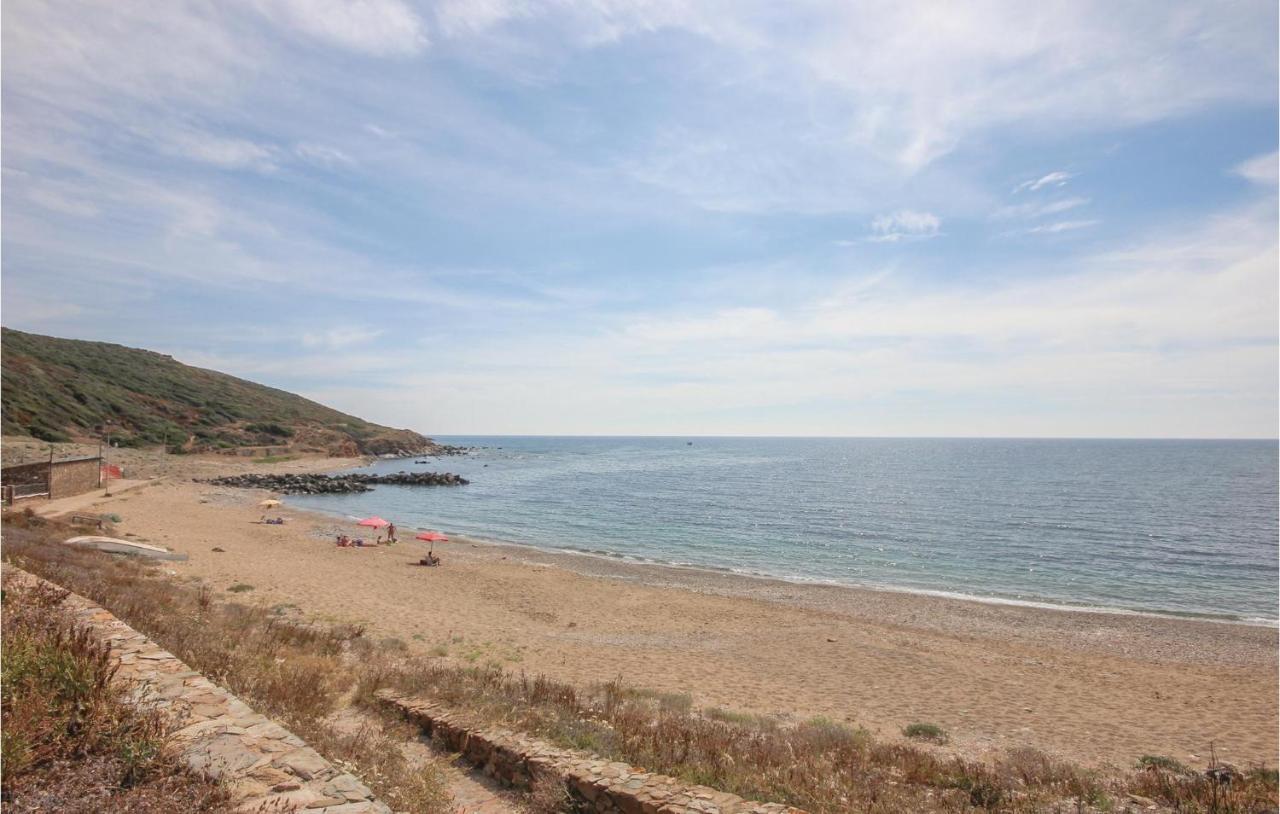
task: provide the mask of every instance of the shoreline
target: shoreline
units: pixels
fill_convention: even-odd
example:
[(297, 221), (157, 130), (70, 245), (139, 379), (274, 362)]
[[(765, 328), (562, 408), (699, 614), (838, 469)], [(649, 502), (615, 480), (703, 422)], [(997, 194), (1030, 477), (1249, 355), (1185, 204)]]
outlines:
[[(449, 543), (436, 545), (436, 554), (447, 557), (452, 552), (448, 546), (461, 544), (474, 549), (508, 559), (513, 555), (520, 557), (517, 561), (530, 566), (557, 568), (578, 576), (660, 589), (696, 592), (712, 596), (768, 602), (793, 608), (874, 616), (875, 621), (927, 626), (940, 632), (973, 634), (976, 620), (1002, 621), (1003, 614), (1037, 621), (1036, 625), (1017, 637), (1033, 640), (1045, 633), (1068, 636), (1058, 643), (1071, 645), (1079, 614), (1097, 616), (1099, 622), (1125, 626), (1148, 633), (1165, 633), (1184, 626), (1228, 626), (1267, 632), (1280, 630), (1276, 626), (1232, 620), (1103, 609), (1063, 607), (1045, 604), (993, 601), (934, 592), (794, 580), (701, 568), (646, 562), (623, 561), (607, 556), (568, 551), (553, 551), (521, 544), (457, 535)], [(896, 598), (910, 604), (911, 611), (893, 614), (886, 609)], [(1205, 661), (1220, 662), (1223, 656), (1246, 661), (1242, 654), (1221, 651)], [(947, 624), (953, 613), (965, 617), (964, 625)], [(931, 621), (921, 615), (932, 614), (940, 608), (949, 612)], [(582, 567), (588, 563), (602, 563), (602, 568)]]
[[(1199, 613), (1062, 603), (1052, 601), (976, 595), (957, 591), (877, 584), (861, 584), (824, 579), (751, 572), (710, 565), (670, 562), (605, 551), (588, 551), (570, 547), (550, 547), (532, 543), (500, 539), (471, 534), (454, 534), (443, 528), (437, 528), (450, 536), (452, 545), (454, 541), (475, 545), (508, 548), (521, 552), (531, 552), (551, 558), (563, 558), (566, 562), (558, 564), (574, 572), (604, 577), (617, 576), (600, 569), (585, 569), (571, 566), (577, 560), (597, 561), (626, 567), (651, 568), (656, 571), (690, 572), (731, 579), (779, 583), (791, 586), (824, 588), (927, 597), (958, 602), (1032, 609), (1051, 612), (1092, 614), (1106, 616), (1141, 617), (1255, 627), (1280, 631), (1280, 620), (1223, 613)], [(290, 510), (332, 520), (347, 520), (349, 515), (312, 506), (299, 506), (288, 502), (289, 495), (281, 497)], [(652, 582), (656, 586), (665, 586), (664, 582)], [(672, 580), (677, 586), (685, 580)]]
[(1275, 765), (1277, 632), (1270, 627), (1151, 615), (1075, 612), (862, 588), (802, 583), (552, 551), (462, 536), (435, 547), (445, 567), (427, 569), (414, 565), (428, 544), (415, 541), (361, 549), (338, 549), (331, 533), (355, 530), (345, 515), (283, 505), (284, 526), (259, 525), (261, 492), (176, 479), (113, 501), (120, 535), (170, 547), (190, 557), (164, 570), (246, 601), (315, 620), (361, 624), (373, 635), (397, 639), (413, 654), (549, 677), (583, 686), (622, 678), (629, 685), (687, 697), (696, 708), (719, 708), (798, 721), (818, 716), (860, 727), (893, 741), (908, 723), (931, 721), (951, 733), (951, 752), (977, 758), (1026, 745), (1097, 768), (1130, 766), (1140, 754), (1166, 754), (1193, 765), (1203, 762), (1211, 740), (1224, 760)]
[(667, 562), (612, 553), (583, 551), (570, 548), (549, 548), (533, 544), (460, 534), (451, 538), (472, 544), (508, 548), (572, 560), (582, 558), (658, 570), (688, 571), (745, 580), (782, 583), (788, 585), (912, 595), (962, 602), (1033, 609), (1053, 612), (1146, 617), (1268, 628), (1280, 630), (1280, 620), (1224, 614), (1163, 611), (1118, 607), (1079, 605), (1039, 600), (1028, 600), (994, 596), (986, 596), (934, 589), (872, 584), (862, 584), (823, 579), (750, 572), (708, 565)]

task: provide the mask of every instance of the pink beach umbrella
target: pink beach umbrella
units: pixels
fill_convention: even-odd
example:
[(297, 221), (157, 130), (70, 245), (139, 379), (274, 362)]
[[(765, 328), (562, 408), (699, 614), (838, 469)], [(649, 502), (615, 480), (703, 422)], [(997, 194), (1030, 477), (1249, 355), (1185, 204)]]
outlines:
[(357, 525), (379, 529), (390, 525), (390, 522), (377, 516), (367, 518), (357, 521)]
[(429, 551), (433, 551), (434, 542), (446, 542), (450, 539), (442, 533), (435, 531), (428, 531), (417, 534), (415, 539), (430, 542)]

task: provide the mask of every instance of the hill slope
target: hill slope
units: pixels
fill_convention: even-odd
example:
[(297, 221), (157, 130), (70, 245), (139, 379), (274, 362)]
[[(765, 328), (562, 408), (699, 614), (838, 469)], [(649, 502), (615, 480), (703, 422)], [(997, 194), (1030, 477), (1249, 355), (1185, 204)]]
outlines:
[(0, 356), (2, 360), (2, 421), (4, 434), (30, 435), (49, 441), (98, 438), (106, 431), (123, 446), (164, 443), (193, 450), (262, 445), (288, 445), (345, 454), (423, 451), (434, 445), (430, 440), (414, 432), (389, 428), (348, 415), (293, 394), (213, 371), (187, 366), (163, 354), (106, 343), (56, 338), (6, 329), (0, 330)]

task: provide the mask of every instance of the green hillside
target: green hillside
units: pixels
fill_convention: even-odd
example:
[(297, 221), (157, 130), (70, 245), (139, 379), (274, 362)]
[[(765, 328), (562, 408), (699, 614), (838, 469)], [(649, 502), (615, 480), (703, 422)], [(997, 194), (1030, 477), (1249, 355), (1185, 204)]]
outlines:
[(4, 328), (0, 333), (0, 355), (2, 359), (2, 418), (4, 435), (29, 435), (48, 441), (99, 439), (108, 431), (114, 441), (131, 446), (165, 443), (191, 451), (245, 446), (282, 445), (341, 453), (417, 452), (431, 446), (430, 440), (414, 432), (383, 427), (337, 411), (291, 393), (246, 381), (223, 373), (187, 366), (163, 354), (106, 343), (53, 338)]

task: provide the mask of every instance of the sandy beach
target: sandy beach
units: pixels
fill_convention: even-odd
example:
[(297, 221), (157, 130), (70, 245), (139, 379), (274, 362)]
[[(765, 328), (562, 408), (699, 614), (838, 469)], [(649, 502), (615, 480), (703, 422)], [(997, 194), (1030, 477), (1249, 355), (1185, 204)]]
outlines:
[[(413, 651), (585, 683), (620, 678), (630, 685), (691, 696), (693, 705), (804, 718), (818, 715), (862, 726), (891, 739), (909, 722), (934, 722), (952, 733), (949, 748), (980, 756), (1004, 748), (1030, 746), (1089, 765), (1127, 767), (1141, 754), (1164, 754), (1192, 764), (1204, 764), (1212, 743), (1219, 757), (1241, 764), (1277, 764), (1277, 629), (1266, 627), (1152, 616), (1076, 612), (972, 602), (931, 596), (754, 579), (719, 573), (641, 565), (463, 540), (436, 547), (446, 566), (432, 569), (414, 565), (427, 545), (413, 541), (389, 547), (341, 549), (333, 545), (333, 532), (355, 530), (349, 522), (283, 507), (286, 526), (260, 525), (262, 493), (218, 487), (173, 477), (113, 500), (110, 509), (124, 517), (116, 532), (189, 554), (189, 562), (166, 564), (179, 579), (198, 579), (243, 601), (269, 603), (309, 617), (366, 624), (375, 635), (402, 639)], [(333, 468), (343, 461), (282, 463), (273, 470)]]

